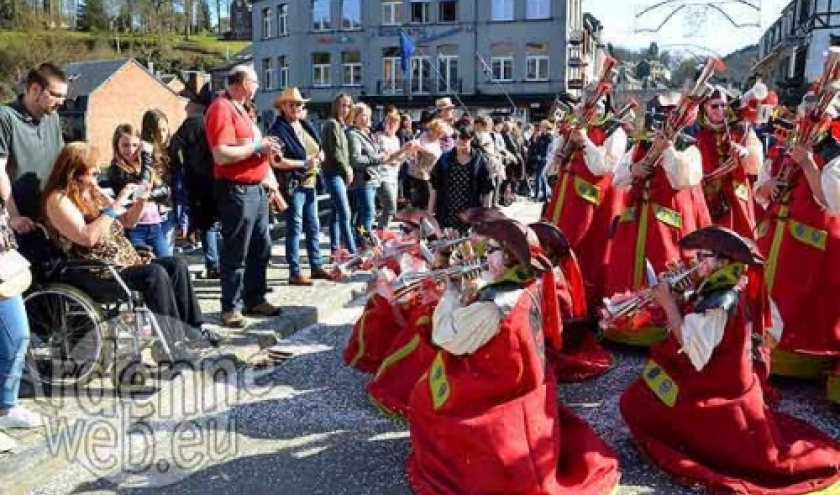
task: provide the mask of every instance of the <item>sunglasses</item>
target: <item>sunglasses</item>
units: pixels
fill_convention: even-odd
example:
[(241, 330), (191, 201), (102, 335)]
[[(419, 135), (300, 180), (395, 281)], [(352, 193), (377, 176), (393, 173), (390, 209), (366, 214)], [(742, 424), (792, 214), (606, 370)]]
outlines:
[(714, 103), (716, 104), (711, 104), (707, 106), (711, 109), (721, 109), (725, 107), (725, 104), (721, 103)]
[(707, 259), (711, 258), (715, 258), (718, 256), (714, 253), (708, 252), (697, 252), (695, 257), (699, 260)]

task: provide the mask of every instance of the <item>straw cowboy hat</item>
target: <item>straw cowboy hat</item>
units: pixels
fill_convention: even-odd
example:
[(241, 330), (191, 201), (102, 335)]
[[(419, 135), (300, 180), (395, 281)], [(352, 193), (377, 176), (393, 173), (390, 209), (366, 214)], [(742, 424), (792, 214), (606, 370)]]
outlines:
[(452, 102), (451, 98), (447, 97), (444, 97), (436, 100), (435, 102), (435, 106), (437, 110), (443, 110), (449, 108), (453, 108), (457, 107)]
[(296, 87), (287, 87), (276, 100), (274, 104), (281, 104), (285, 102), (291, 102), (306, 103), (310, 101), (310, 99), (303, 98), (298, 88)]

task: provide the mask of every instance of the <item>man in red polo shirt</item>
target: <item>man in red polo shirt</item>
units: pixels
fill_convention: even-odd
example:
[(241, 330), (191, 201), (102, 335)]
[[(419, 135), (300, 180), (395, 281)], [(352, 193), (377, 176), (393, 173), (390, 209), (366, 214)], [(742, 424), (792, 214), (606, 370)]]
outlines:
[(278, 316), (282, 311), (264, 298), (267, 291), (266, 273), (270, 255), (269, 214), (269, 195), (278, 193), (276, 179), (270, 171), (269, 157), (280, 154), (281, 150), (277, 141), (262, 137), (262, 133), (244, 107), (245, 103), (252, 100), (259, 86), (255, 71), (249, 66), (235, 66), (227, 76), (227, 90), (211, 103), (205, 117), (206, 134), (213, 155), (215, 176), (214, 195), (218, 208), (224, 245), (220, 255), (220, 268), (222, 324), (229, 327), (244, 327), (247, 323), (242, 315), (267, 316)]

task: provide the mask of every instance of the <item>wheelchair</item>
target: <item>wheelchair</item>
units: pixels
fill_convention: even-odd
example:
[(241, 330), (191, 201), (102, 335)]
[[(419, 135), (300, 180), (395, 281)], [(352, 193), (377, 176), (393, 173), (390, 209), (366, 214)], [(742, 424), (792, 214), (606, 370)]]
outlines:
[[(30, 344), (25, 365), (28, 378), (34, 385), (59, 388), (83, 387), (94, 379), (109, 376), (118, 391), (131, 391), (143, 387), (149, 378), (151, 370), (141, 359), (144, 350), (150, 347), (153, 360), (159, 363), (171, 362), (172, 352), (155, 316), (145, 305), (141, 296), (126, 285), (113, 263), (107, 261), (70, 259), (62, 253), (43, 228), (19, 237), (19, 250), (30, 262), (34, 282), (23, 296), (30, 327)], [(100, 286), (95, 297), (81, 288), (92, 283)], [(86, 284), (80, 285), (79, 280), (87, 280)]]

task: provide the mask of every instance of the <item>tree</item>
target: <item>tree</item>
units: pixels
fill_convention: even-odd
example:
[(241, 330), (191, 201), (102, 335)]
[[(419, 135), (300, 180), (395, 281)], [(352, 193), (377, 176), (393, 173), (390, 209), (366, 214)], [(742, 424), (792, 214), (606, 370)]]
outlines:
[(85, 0), (80, 4), (77, 22), (77, 28), (82, 31), (99, 31), (108, 29), (109, 25), (109, 19), (105, 9), (105, 5), (104, 0)]
[(209, 32), (212, 28), (212, 17), (209, 2), (209, 0), (200, 0), (199, 2), (196, 20), (196, 30), (199, 31)]

